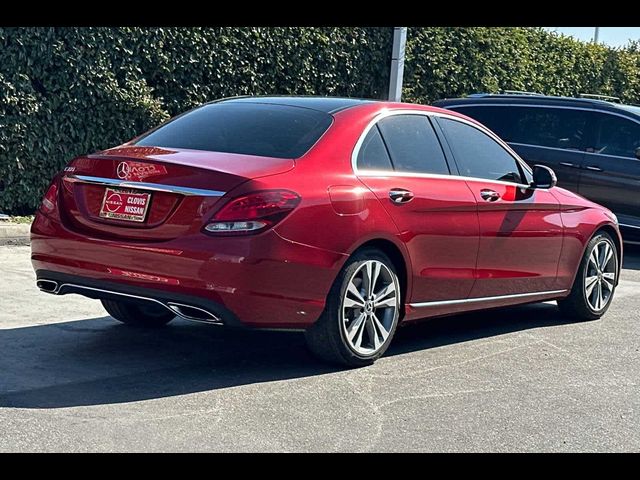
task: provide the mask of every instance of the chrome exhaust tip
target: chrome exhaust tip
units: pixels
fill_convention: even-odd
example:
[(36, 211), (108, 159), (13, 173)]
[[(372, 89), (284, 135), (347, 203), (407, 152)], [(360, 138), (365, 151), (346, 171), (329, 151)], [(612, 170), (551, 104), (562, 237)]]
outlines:
[(37, 288), (44, 292), (53, 294), (57, 294), (59, 285), (57, 281), (42, 279), (36, 281)]
[(201, 308), (190, 305), (181, 304), (172, 302), (167, 302), (168, 308), (177, 315), (185, 319), (189, 320), (221, 325), (223, 324), (222, 319), (210, 312)]
[[(61, 284), (57, 281), (45, 279), (38, 279), (36, 282), (37, 287), (44, 292), (57, 295), (67, 293), (97, 292), (104, 293), (151, 302), (161, 305), (169, 310), (176, 315), (188, 320), (201, 322), (218, 325), (223, 325), (224, 323), (222, 319), (216, 315), (202, 308), (190, 305), (173, 302), (169, 302), (158, 299), (148, 297), (144, 297), (91, 287), (67, 283)], [(102, 297), (91, 296), (89, 298), (100, 298)]]

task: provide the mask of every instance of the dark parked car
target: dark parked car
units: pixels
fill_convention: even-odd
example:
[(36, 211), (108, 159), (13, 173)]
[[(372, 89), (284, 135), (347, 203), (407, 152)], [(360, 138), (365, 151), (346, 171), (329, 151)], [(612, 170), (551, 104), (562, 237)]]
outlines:
[(434, 105), (459, 112), (478, 120), (499, 135), (530, 165), (541, 164), (551, 167), (557, 173), (558, 185), (578, 193), (591, 200), (606, 206), (617, 215), (625, 241), (640, 242), (640, 106), (625, 105), (599, 99), (544, 96), (537, 94), (476, 94), (463, 98), (439, 100)]

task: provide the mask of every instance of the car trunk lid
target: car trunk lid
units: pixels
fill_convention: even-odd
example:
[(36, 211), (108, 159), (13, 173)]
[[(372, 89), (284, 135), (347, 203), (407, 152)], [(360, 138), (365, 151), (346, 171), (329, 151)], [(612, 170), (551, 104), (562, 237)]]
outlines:
[(200, 230), (203, 220), (224, 194), (249, 179), (285, 172), (294, 167), (294, 160), (237, 154), (151, 147), (125, 146), (74, 159), (65, 169), (62, 179), (61, 212), (69, 229), (102, 238), (162, 241)]

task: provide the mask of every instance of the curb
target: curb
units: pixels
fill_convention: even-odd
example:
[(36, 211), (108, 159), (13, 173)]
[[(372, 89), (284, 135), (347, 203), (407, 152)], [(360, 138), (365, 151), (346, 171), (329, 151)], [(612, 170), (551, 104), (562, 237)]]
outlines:
[(0, 222), (0, 245), (30, 245), (30, 224), (13, 224)]

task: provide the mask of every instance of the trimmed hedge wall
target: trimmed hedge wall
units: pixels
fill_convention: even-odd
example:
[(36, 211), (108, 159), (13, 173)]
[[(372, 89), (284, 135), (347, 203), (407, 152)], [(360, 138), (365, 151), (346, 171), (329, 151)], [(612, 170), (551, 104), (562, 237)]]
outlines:
[(0, 211), (7, 213), (30, 213), (36, 208), (53, 174), (74, 156), (120, 144), (175, 114), (207, 101), (222, 97), (249, 94), (306, 94), (341, 95), (380, 98), (385, 97), (391, 52), (391, 28), (63, 28), (0, 28), (0, 179), (6, 189), (0, 193)]
[[(384, 98), (386, 94), (392, 37), (392, 28), (63, 28), (33, 28), (0, 28), (0, 179), (5, 189), (0, 194), (0, 212), (19, 214), (35, 210), (52, 175), (74, 156), (122, 143), (173, 115), (204, 102), (221, 97), (246, 94), (313, 94)], [(426, 103), (439, 98), (503, 89), (531, 90), (543, 93), (571, 95), (582, 92), (611, 94), (633, 103), (640, 98), (640, 55), (637, 43), (623, 50), (587, 44), (533, 28), (433, 28), (409, 28), (406, 58), (404, 100)]]
[(522, 90), (554, 95), (574, 96), (580, 93), (591, 93), (616, 96), (629, 103), (640, 101), (640, 43), (631, 43), (624, 49), (613, 49), (600, 44), (585, 43), (538, 28), (480, 27), (474, 28), (410, 28), (408, 32), (403, 100), (425, 103), (447, 97), (455, 97), (477, 92), (497, 92), (501, 90)]

